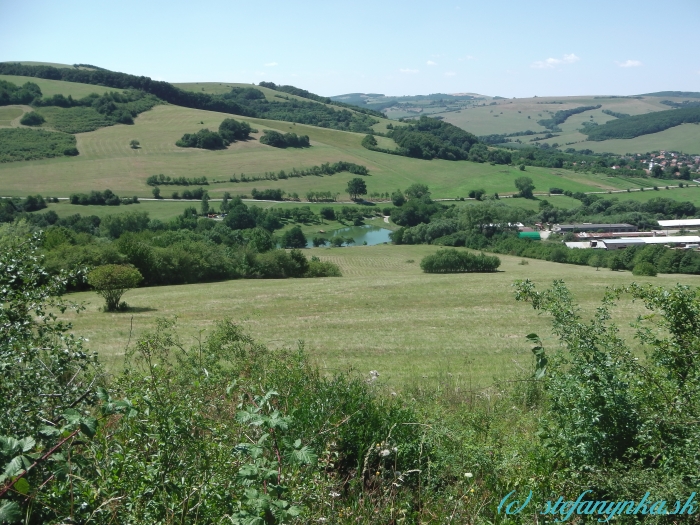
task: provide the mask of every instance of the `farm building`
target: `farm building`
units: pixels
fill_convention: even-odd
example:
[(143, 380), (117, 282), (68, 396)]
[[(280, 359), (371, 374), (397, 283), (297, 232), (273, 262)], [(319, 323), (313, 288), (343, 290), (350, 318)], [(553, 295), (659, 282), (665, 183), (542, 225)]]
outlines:
[(578, 232), (633, 232), (636, 230), (635, 226), (626, 223), (616, 224), (581, 223), (579, 224), (570, 224), (554, 225), (552, 230), (559, 233)]
[(691, 219), (687, 219), (673, 220), (659, 220), (658, 222), (661, 227), (665, 229), (679, 229), (696, 228), (700, 228), (700, 219)]
[(637, 245), (658, 244), (690, 248), (697, 248), (700, 243), (700, 236), (672, 236), (668, 237), (639, 237), (593, 240), (590, 242), (591, 248), (614, 250), (623, 249), (628, 247)]

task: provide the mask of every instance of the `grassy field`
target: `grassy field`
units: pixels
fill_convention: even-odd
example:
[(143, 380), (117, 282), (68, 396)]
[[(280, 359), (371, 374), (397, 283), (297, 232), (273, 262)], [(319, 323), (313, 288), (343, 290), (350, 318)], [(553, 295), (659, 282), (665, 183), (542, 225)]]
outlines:
[[(99, 311), (102, 300), (92, 292), (72, 294), (71, 299), (85, 303), (87, 311), (67, 316), (74, 321), (75, 331), (89, 338), (90, 349), (97, 350), (112, 369), (121, 366), (122, 355), (131, 335), (131, 343), (153, 325), (155, 318), (177, 316), (186, 342), (193, 342), (196, 335), (212, 326), (216, 319), (230, 318), (243, 325), (250, 334), (271, 347), (295, 346), (302, 339), (315, 360), (328, 372), (353, 367), (363, 373), (379, 370), (380, 378), (396, 388), (421, 381), (465, 387), (490, 384), (493, 379), (512, 376), (519, 368), (531, 369), (530, 345), (524, 336), (534, 331), (544, 337), (546, 348), (553, 349), (557, 343), (549, 334), (548, 321), (526, 305), (514, 302), (511, 284), (517, 279), (529, 278), (544, 287), (554, 279), (565, 279), (586, 311), (591, 313), (608, 285), (622, 285), (636, 280), (670, 287), (678, 282), (696, 286), (697, 276), (662, 275), (656, 278), (633, 277), (629, 272), (617, 272), (532, 260), (521, 266), (519, 258), (502, 256), (501, 272), (490, 274), (433, 275), (420, 272), (420, 258), (435, 251), (435, 246), (380, 246), (306, 250), (307, 254), (339, 264), (345, 277), (301, 280), (241, 280), (218, 283), (150, 288), (129, 291), (123, 298), (136, 309), (130, 313), (106, 314)], [(620, 320), (623, 333), (630, 333), (628, 322), (641, 311), (639, 304), (626, 303)]]
[(101, 86), (38, 78), (21, 76), (7, 75), (0, 75), (0, 80), (4, 80), (19, 86), (27, 82), (32, 82), (37, 84), (40, 88), (44, 96), (52, 96), (57, 94), (70, 95), (74, 98), (81, 98), (92, 93), (102, 94), (106, 92), (113, 91), (121, 92), (123, 90)]
[(645, 135), (632, 139), (617, 139), (598, 142), (594, 141), (585, 141), (572, 146), (578, 149), (590, 149), (595, 152), (607, 152), (620, 154), (629, 153), (643, 153), (662, 150), (671, 150), (700, 155), (700, 125), (694, 124), (683, 124), (657, 133)]
[[(576, 97), (546, 97), (494, 100), (495, 105), (476, 106), (456, 112), (450, 112), (443, 114), (444, 120), (478, 135), (509, 133), (529, 130), (547, 132), (546, 128), (537, 124), (537, 120), (549, 118), (558, 111), (571, 109), (582, 106), (602, 105), (601, 109), (587, 112), (570, 117), (565, 124), (560, 126), (563, 130), (571, 128), (575, 129), (570, 125), (565, 128), (569, 121), (577, 117), (580, 125), (580, 119), (589, 120), (589, 115), (594, 114), (594, 121), (601, 123), (614, 117), (602, 114), (602, 109), (608, 109), (617, 112), (631, 114), (641, 114), (653, 111), (666, 110), (670, 107), (660, 104), (660, 97), (646, 97), (642, 99), (624, 98), (611, 98), (586, 96)], [(552, 139), (552, 141), (561, 143), (561, 140)]]
[(4, 107), (0, 107), (0, 127), (9, 127), (12, 125), (12, 121), (21, 116), (25, 111), (19, 106), (6, 106)]
[[(417, 182), (427, 183), (436, 198), (465, 196), (471, 189), (483, 188), (488, 192), (511, 193), (515, 191), (513, 180), (524, 173), (505, 166), (436, 160), (428, 161), (388, 155), (367, 150), (359, 145), (364, 135), (282, 122), (257, 119), (245, 119), (261, 133), (265, 128), (310, 135), (312, 147), (305, 149), (278, 149), (263, 145), (256, 140), (236, 143), (221, 152), (176, 147), (175, 142), (185, 133), (204, 128), (216, 129), (222, 120), (230, 115), (166, 105), (162, 105), (140, 115), (132, 126), (117, 125), (92, 132), (77, 135), (80, 156), (61, 159), (3, 164), (0, 168), (0, 186), (6, 196), (40, 192), (47, 195), (66, 196), (70, 193), (109, 188), (119, 194), (149, 197), (152, 189), (144, 183), (148, 176), (160, 173), (172, 176), (207, 177), (210, 181), (219, 180), (227, 181), (234, 174), (260, 175), (267, 171), (288, 170), (344, 160), (367, 166), (372, 174), (367, 179), (368, 192), (394, 191)], [(345, 193), (346, 183), (354, 175), (343, 173), (332, 176), (243, 183), (224, 183), (209, 186), (211, 197), (221, 197), (226, 190), (234, 194), (250, 194), (252, 189), (278, 188), (303, 195), (309, 190)], [(560, 170), (532, 167), (525, 173), (535, 181), (536, 190), (545, 191), (554, 186), (575, 191), (591, 191), (624, 188), (626, 182)], [(140, 140), (141, 148), (135, 151), (128, 146), (132, 139)]]

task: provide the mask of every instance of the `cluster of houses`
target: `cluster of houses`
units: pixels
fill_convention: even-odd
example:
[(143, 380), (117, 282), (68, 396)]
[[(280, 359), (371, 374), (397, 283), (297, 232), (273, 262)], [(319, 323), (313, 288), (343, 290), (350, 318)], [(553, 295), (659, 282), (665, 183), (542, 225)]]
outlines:
[(634, 226), (629, 224), (601, 224), (589, 223), (553, 225), (551, 232), (563, 234), (572, 233), (577, 240), (564, 243), (570, 248), (587, 248), (611, 250), (616, 250), (638, 245), (658, 244), (677, 249), (700, 249), (700, 236), (698, 232), (700, 228), (700, 219), (683, 219), (679, 220), (658, 220), (661, 229), (647, 232), (638, 232)]
[(688, 166), (693, 171), (697, 171), (700, 167), (700, 156), (696, 156), (673, 152), (662, 151), (657, 154), (653, 154), (645, 155), (637, 154), (635, 160), (648, 164), (648, 170), (651, 171), (655, 165), (659, 165), (663, 168), (670, 166), (676, 166), (680, 169), (684, 166)]

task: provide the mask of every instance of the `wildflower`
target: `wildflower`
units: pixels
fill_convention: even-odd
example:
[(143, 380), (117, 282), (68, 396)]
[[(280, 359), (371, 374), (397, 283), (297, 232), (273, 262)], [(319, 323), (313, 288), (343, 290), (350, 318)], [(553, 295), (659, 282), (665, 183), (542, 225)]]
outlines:
[(380, 454), (383, 457), (385, 457), (391, 454), (390, 450), (386, 449), (385, 449), (381, 451)]
[(467, 478), (472, 478), (473, 476), (473, 474), (469, 472), (468, 472), (463, 475)]
[(330, 492), (329, 494), (331, 497), (336, 498), (340, 496), (342, 494), (335, 492), (331, 491), (333, 492)]

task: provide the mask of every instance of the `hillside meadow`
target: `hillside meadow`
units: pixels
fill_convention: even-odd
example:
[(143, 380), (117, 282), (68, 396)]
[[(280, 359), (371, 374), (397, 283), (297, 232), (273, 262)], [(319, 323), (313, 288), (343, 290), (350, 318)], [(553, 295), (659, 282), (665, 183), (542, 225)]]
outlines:
[[(670, 287), (677, 282), (696, 285), (697, 277), (665, 274), (655, 278), (633, 277), (630, 273), (538, 261), (504, 256), (498, 273), (438, 275), (423, 273), (419, 266), (421, 258), (436, 251), (436, 246), (378, 246), (304, 250), (305, 254), (338, 263), (344, 275), (340, 278), (269, 280), (239, 280), (206, 284), (141, 288), (127, 292), (123, 298), (134, 310), (124, 313), (109, 314), (101, 312), (102, 299), (93, 292), (73, 293), (69, 299), (86, 304), (86, 312), (66, 317), (74, 322), (75, 332), (88, 337), (90, 349), (96, 350), (112, 370), (120, 368), (126, 345), (153, 327), (156, 318), (177, 316), (181, 331), (190, 342), (206, 333), (218, 319), (229, 318), (242, 325), (252, 337), (272, 347), (294, 347), (301, 340), (315, 360), (327, 373), (352, 368), (364, 374), (377, 369), (382, 379), (394, 388), (419, 383), (448, 385), (455, 388), (475, 388), (513, 375), (517, 370), (531, 368), (532, 356), (525, 335), (535, 331), (543, 337), (547, 346), (553, 347), (558, 343), (550, 334), (547, 318), (536, 315), (529, 306), (514, 302), (512, 284), (516, 280), (529, 278), (542, 286), (562, 278), (570, 287), (586, 312), (591, 312), (601, 298), (606, 286), (622, 285), (635, 281)], [(623, 333), (631, 334), (628, 324), (642, 309), (628, 302), (620, 311)]]
[[(262, 175), (268, 171), (297, 169), (343, 160), (367, 166), (371, 175), (367, 179), (368, 192), (390, 192), (419, 182), (428, 184), (435, 198), (452, 198), (466, 196), (471, 189), (483, 188), (489, 193), (511, 193), (515, 191), (513, 180), (523, 174), (515, 168), (468, 162), (430, 161), (394, 156), (367, 150), (360, 145), (364, 135), (283, 122), (235, 117), (250, 123), (257, 130), (256, 139), (266, 129), (309, 135), (312, 147), (304, 149), (279, 149), (264, 145), (255, 140), (237, 142), (221, 152), (178, 147), (174, 144), (183, 134), (204, 128), (217, 129), (221, 121), (231, 115), (161, 104), (135, 118), (135, 125), (117, 125), (77, 135), (78, 157), (0, 164), (0, 185), (5, 195), (24, 195), (37, 192), (47, 195), (66, 197), (71, 193), (109, 188), (118, 194), (151, 197), (151, 188), (144, 183), (148, 176), (160, 173), (171, 176), (206, 177), (211, 181), (225, 181), (209, 187), (211, 197), (220, 197), (226, 191), (236, 194), (249, 194), (252, 189), (278, 188), (303, 195), (308, 191), (330, 191), (345, 194), (346, 183), (354, 175), (342, 173), (331, 176), (241, 183), (227, 182), (234, 175)], [(552, 186), (574, 191), (596, 191), (625, 188), (633, 185), (623, 180), (546, 168), (528, 167), (526, 175), (533, 179), (537, 191), (547, 191)], [(139, 140), (141, 147), (135, 150), (128, 146), (132, 139)]]

